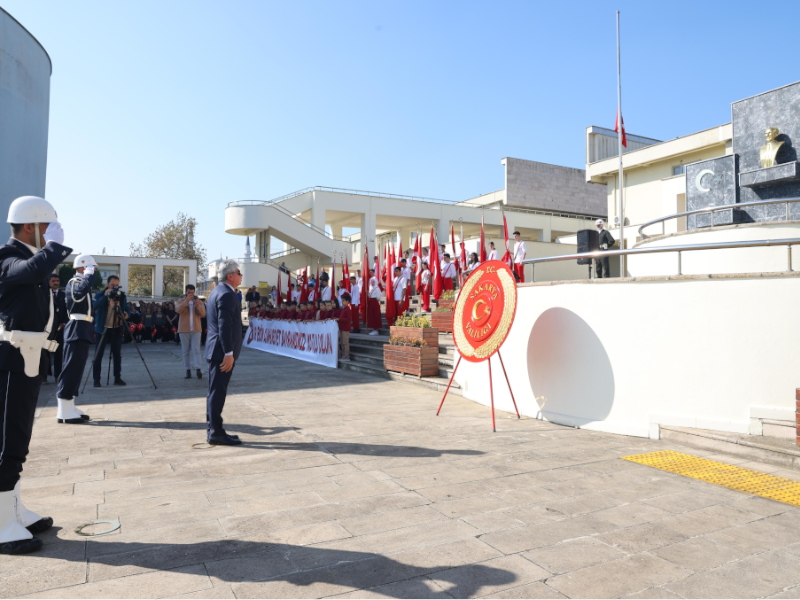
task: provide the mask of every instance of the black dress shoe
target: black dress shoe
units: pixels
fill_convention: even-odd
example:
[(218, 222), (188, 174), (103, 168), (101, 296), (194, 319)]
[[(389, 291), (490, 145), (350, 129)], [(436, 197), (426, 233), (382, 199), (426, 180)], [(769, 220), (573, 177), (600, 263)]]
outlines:
[[(84, 424), (88, 421), (88, 415), (84, 415), (80, 418), (62, 419), (57, 419), (57, 423), (74, 424)], [(87, 418), (82, 418), (86, 416)]]
[(99, 380), (95, 380), (93, 383), (93, 387), (97, 388), (101, 387), (101, 383)]
[(202, 379), (203, 373), (202, 375), (202, 370), (198, 368), (196, 371), (196, 374), (198, 379)]
[(187, 369), (186, 372), (185, 379), (192, 379), (191, 371)]
[(50, 517), (44, 517), (25, 528), (32, 534), (36, 534), (41, 533), (49, 529), (53, 526), (53, 519)]
[(83, 414), (82, 413), (81, 418), (84, 421), (88, 421), (90, 420), (90, 416), (87, 414)]
[(0, 554), (8, 554), (12, 555), (32, 553), (42, 548), (42, 541), (35, 537), (34, 538), (22, 540), (12, 541), (0, 544)]
[(125, 386), (126, 384), (127, 383), (120, 378), (115, 378), (114, 383), (114, 385), (121, 386)]
[(211, 445), (239, 445), (242, 443), (239, 439), (229, 435), (225, 434), (220, 436), (209, 436), (207, 439), (207, 443)]

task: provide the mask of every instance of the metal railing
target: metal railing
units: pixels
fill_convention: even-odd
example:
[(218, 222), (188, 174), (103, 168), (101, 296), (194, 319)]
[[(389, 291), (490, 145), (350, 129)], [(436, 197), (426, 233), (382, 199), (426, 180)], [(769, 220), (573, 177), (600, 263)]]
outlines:
[(735, 210), (748, 207), (756, 207), (769, 205), (782, 204), (786, 205), (785, 213), (786, 221), (790, 220), (790, 205), (794, 203), (800, 202), (800, 197), (756, 201), (752, 202), (728, 205), (716, 206), (673, 214), (650, 221), (645, 223), (639, 227), (638, 233), (644, 240), (653, 237), (642, 232), (645, 228), (658, 223), (662, 223), (662, 231), (661, 235), (665, 235), (665, 229), (663, 225), (666, 221), (678, 218), (707, 213), (711, 215), (711, 228), (715, 227), (714, 220), (714, 213), (726, 210)]
[(601, 258), (674, 252), (678, 253), (678, 270), (677, 275), (682, 275), (682, 252), (709, 250), (780, 246), (787, 246), (788, 271), (793, 272), (792, 255), (792, 246), (800, 244), (800, 238), (787, 238), (785, 239), (727, 242), (655, 247), (581, 253), (526, 259), (521, 262), (525, 264), (531, 264), (534, 271), (531, 280), (535, 283), (535, 265), (541, 263), (569, 260)]
[(287, 200), (315, 191), (323, 191), (371, 197), (433, 203), (450, 206), (462, 206), (468, 208), (477, 208), (485, 210), (502, 210), (509, 213), (535, 214), (539, 215), (579, 219), (584, 220), (595, 220), (599, 218), (607, 219), (605, 215), (585, 215), (562, 212), (547, 211), (517, 207), (501, 207), (494, 205), (474, 204), (467, 201), (457, 201), (370, 191), (320, 186), (313, 186), (270, 200), (244, 200), (229, 202), (227, 207), (255, 205), (273, 206)]

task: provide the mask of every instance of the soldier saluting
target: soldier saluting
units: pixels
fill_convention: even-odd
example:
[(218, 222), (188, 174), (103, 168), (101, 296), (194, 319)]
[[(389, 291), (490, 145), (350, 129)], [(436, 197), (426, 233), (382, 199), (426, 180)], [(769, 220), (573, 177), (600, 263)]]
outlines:
[(92, 309), (92, 288), (95, 270), (97, 265), (96, 260), (90, 254), (80, 254), (75, 259), (73, 265), (77, 273), (67, 284), (65, 293), (67, 310), (69, 319), (64, 330), (63, 368), (58, 380), (57, 395), (58, 410), (57, 415), (58, 422), (71, 424), (82, 423), (89, 420), (89, 416), (75, 406), (75, 402), (79, 392), (80, 382), (89, 354), (90, 349), (94, 344), (94, 331)]
[(29, 449), (36, 405), (43, 374), (47, 367), (47, 351), (54, 351), (56, 343), (48, 340), (54, 317), (54, 306), (47, 279), (51, 272), (71, 253), (71, 249), (63, 245), (64, 234), (53, 206), (42, 198), (24, 195), (10, 205), (7, 222), (11, 224), (12, 236), (6, 245), (0, 247), (0, 554), (23, 554), (41, 549), (42, 541), (32, 536), (53, 526), (53, 518), (43, 517), (25, 508), (20, 499), (20, 474)]

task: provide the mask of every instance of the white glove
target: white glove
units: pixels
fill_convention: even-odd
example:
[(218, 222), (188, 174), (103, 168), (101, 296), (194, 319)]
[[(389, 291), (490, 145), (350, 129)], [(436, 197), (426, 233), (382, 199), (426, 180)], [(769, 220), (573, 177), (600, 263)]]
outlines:
[(96, 269), (95, 265), (90, 265), (84, 268), (84, 276), (87, 277), (91, 276), (95, 273), (95, 269)]
[(601, 247), (601, 249), (606, 250), (608, 249), (608, 244), (603, 244), (599, 247)]
[(54, 221), (49, 224), (45, 233), (44, 238), (45, 242), (54, 242), (58, 244), (63, 245), (64, 239), (64, 233), (63, 229), (61, 225), (58, 221)]

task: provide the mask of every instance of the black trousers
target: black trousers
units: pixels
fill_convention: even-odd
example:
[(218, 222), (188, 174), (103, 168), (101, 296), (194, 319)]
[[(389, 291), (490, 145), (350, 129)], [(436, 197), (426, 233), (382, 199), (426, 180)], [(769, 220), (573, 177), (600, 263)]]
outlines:
[(609, 259), (606, 255), (606, 257), (599, 258), (594, 260), (595, 268), (595, 272), (596, 278), (606, 278), (610, 277)]
[(220, 363), (213, 362), (208, 360), (209, 374), (208, 378), (209, 384), (209, 391), (207, 399), (207, 430), (208, 436), (218, 436), (226, 434), (223, 427), (222, 411), (226, 400), (227, 390), (233, 371), (223, 372), (220, 369)]
[(79, 389), (84, 370), (92, 344), (84, 340), (79, 340), (65, 343), (63, 347), (64, 355), (63, 369), (61, 375), (58, 379), (57, 390), (57, 398), (68, 400), (72, 400), (79, 395)]
[(105, 347), (108, 344), (113, 360), (113, 368), (114, 378), (117, 379), (121, 377), (121, 352), (122, 336), (117, 329), (110, 329), (106, 331), (105, 338), (101, 344), (102, 334), (95, 333), (95, 344), (99, 344), (97, 351), (97, 356), (93, 368), (93, 377), (94, 381), (100, 381)]
[(29, 449), (37, 401), (42, 379), (38, 376), (30, 378), (23, 373), (14, 373), (7, 371), (0, 371), (0, 492), (12, 491), (20, 477)]

